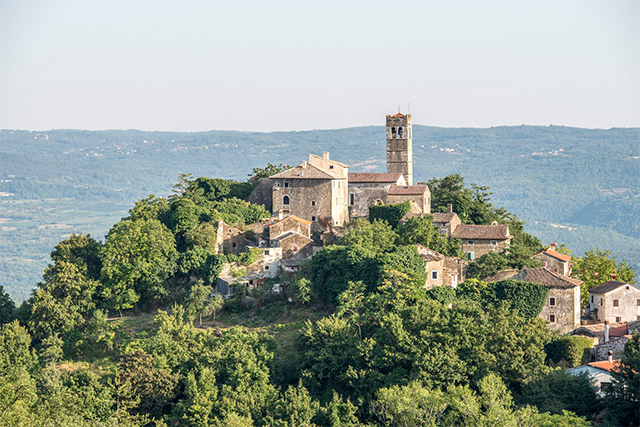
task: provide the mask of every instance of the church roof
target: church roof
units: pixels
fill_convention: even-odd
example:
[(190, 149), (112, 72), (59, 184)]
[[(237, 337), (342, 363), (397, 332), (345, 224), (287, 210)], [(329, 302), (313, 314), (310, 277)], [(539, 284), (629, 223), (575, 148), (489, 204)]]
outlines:
[(309, 163), (305, 161), (300, 165), (271, 176), (268, 178), (275, 179), (319, 179), (323, 180), (344, 179), (341, 175), (329, 170), (325, 170)]
[(400, 173), (349, 173), (349, 183), (397, 183), (403, 175)]

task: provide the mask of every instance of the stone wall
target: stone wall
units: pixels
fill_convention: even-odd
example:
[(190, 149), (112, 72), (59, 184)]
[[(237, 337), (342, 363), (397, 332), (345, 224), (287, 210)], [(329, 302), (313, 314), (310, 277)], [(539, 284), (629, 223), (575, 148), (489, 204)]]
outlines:
[[(463, 253), (470, 259), (467, 254), (470, 252), (473, 252), (473, 259), (476, 259), (490, 252), (501, 252), (505, 250), (509, 245), (509, 240), (491, 240), (469, 239), (464, 239), (466, 240), (461, 240)], [(496, 244), (492, 244), (493, 241)], [(471, 244), (468, 242), (472, 242)]]
[(402, 203), (406, 201), (410, 201), (414, 202), (416, 206), (420, 209), (420, 213), (430, 213), (430, 197), (428, 191), (423, 194), (419, 195), (387, 195), (387, 204), (395, 204)]
[[(565, 288), (549, 288), (549, 292), (544, 306), (539, 316), (544, 320), (549, 321), (549, 328), (564, 334), (575, 330), (580, 324), (580, 314), (579, 310), (580, 306), (580, 287), (564, 289)], [(551, 321), (552, 314), (555, 321)], [(551, 304), (553, 298), (554, 305)]]
[[(596, 320), (601, 321), (608, 320), (613, 323), (630, 322), (640, 319), (640, 289), (632, 285), (625, 285), (611, 291), (604, 295), (594, 294), (590, 294), (589, 301), (591, 311), (597, 308), (597, 316)], [(618, 305), (614, 307), (614, 300), (618, 300)]]
[[(292, 179), (275, 179), (272, 192), (273, 208), (273, 213), (277, 215), (278, 211), (281, 209), (287, 214), (291, 214), (306, 220), (311, 221), (331, 220), (332, 214), (332, 180)], [(284, 196), (289, 196), (289, 205), (283, 205)]]
[(217, 253), (230, 254), (238, 254), (246, 251), (246, 247), (253, 244), (250, 240), (246, 239), (243, 231), (235, 227), (231, 226), (220, 220), (218, 223), (216, 240), (217, 246), (216, 244)]
[(272, 211), (272, 187), (273, 183), (271, 179), (267, 178), (260, 178), (256, 187), (249, 195), (247, 199), (250, 203), (257, 204), (264, 206), (267, 211)]
[(387, 196), (387, 192), (391, 184), (385, 183), (353, 183), (349, 182), (349, 195), (353, 194), (354, 204), (350, 206), (350, 214), (351, 218), (362, 217), (367, 217), (369, 214), (369, 207), (379, 200), (386, 204)]
[[(444, 259), (440, 260), (435, 260), (426, 262), (426, 273), (427, 271), (426, 289), (431, 288), (437, 286), (442, 286), (447, 284), (443, 281)], [(436, 273), (436, 278), (432, 278), (434, 273)]]
[(282, 250), (282, 259), (305, 259), (311, 257), (313, 253), (313, 241), (310, 239), (299, 234), (293, 233), (283, 238), (278, 240), (279, 246)]
[(541, 253), (534, 256), (534, 258), (542, 263), (544, 267), (551, 271), (565, 276), (569, 276), (569, 263), (560, 260), (554, 257), (544, 253)]
[(629, 339), (626, 335), (625, 337), (621, 337), (611, 340), (608, 342), (599, 344), (595, 346), (592, 350), (593, 361), (603, 361), (608, 360), (608, 352), (611, 351), (613, 352), (613, 359), (620, 359), (623, 353), (624, 347), (629, 340)]
[(268, 227), (269, 233), (268, 239), (273, 239), (285, 233), (290, 231), (299, 234), (308, 238), (310, 238), (310, 224), (305, 224), (291, 217), (287, 217), (275, 223)]

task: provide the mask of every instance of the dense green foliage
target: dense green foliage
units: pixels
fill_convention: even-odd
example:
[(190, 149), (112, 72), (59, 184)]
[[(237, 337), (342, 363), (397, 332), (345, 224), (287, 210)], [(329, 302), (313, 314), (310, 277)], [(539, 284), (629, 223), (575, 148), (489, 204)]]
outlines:
[(457, 290), (457, 295), (462, 298), (468, 299), (479, 302), (483, 305), (498, 305), (504, 302), (508, 302), (513, 310), (517, 310), (520, 315), (527, 319), (532, 319), (539, 315), (543, 308), (548, 294), (549, 288), (535, 283), (521, 282), (513, 280), (507, 280), (496, 282), (484, 282), (473, 279), (469, 279), (462, 283)]
[(619, 367), (612, 371), (612, 384), (606, 391), (606, 403), (610, 409), (608, 418), (612, 425), (640, 425), (640, 407), (638, 403), (640, 399), (640, 334), (636, 331), (629, 342), (625, 346)]
[(568, 368), (576, 367), (587, 361), (593, 342), (590, 338), (579, 336), (563, 336), (555, 339), (546, 346), (545, 350), (547, 353), (549, 362), (555, 365), (559, 365)]
[(573, 276), (583, 281), (581, 288), (581, 303), (584, 305), (588, 304), (589, 290), (598, 285), (607, 282), (613, 278), (616, 280), (634, 284), (635, 274), (625, 261), (617, 262), (616, 258), (612, 258), (609, 250), (601, 250), (597, 248), (593, 248), (585, 253), (583, 257), (577, 257), (573, 259)]
[(403, 203), (386, 205), (380, 204), (373, 205), (369, 207), (369, 220), (372, 222), (378, 220), (387, 222), (391, 227), (395, 229), (400, 221), (411, 209), (411, 205), (409, 201)]

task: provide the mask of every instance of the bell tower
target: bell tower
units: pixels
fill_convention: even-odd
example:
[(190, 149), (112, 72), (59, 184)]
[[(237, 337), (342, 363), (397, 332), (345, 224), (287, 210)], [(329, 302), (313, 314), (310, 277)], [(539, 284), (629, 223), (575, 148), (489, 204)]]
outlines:
[(387, 173), (402, 173), (408, 185), (413, 185), (412, 135), (412, 117), (410, 114), (404, 115), (399, 112), (396, 114), (386, 116), (387, 151)]

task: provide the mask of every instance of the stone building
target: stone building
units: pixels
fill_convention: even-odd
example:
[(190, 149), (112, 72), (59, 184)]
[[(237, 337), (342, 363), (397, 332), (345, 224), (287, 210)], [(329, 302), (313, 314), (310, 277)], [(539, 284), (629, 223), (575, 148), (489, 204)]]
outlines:
[(563, 276), (544, 268), (531, 268), (533, 269), (513, 270), (505, 270), (485, 280), (492, 282), (500, 281), (508, 279), (539, 284), (549, 288), (546, 302), (539, 316), (541, 318), (549, 322), (550, 329), (555, 330), (561, 333), (567, 333), (572, 331), (579, 327), (580, 323), (580, 288), (583, 282), (579, 280)]
[(432, 222), (434, 226), (438, 227), (441, 235), (451, 238), (453, 232), (457, 226), (461, 224), (461, 222), (457, 214), (453, 212), (452, 204), (448, 204), (446, 213), (440, 213), (438, 212), (430, 213), (433, 219)]
[(541, 262), (543, 266), (549, 270), (568, 277), (571, 276), (572, 265), (570, 256), (556, 252), (557, 244), (552, 242), (548, 248), (534, 255), (533, 258)]
[(280, 258), (284, 260), (289, 259), (305, 259), (313, 256), (313, 242), (310, 236), (310, 228), (311, 222), (304, 220), (293, 215), (291, 215), (277, 221), (265, 227), (266, 231), (266, 239), (265, 246), (272, 248), (281, 248)]
[(412, 117), (410, 114), (404, 115), (399, 112), (396, 114), (386, 116), (387, 157), (387, 173), (399, 173), (403, 174), (406, 184), (410, 186), (413, 185), (413, 169), (412, 146)]
[(477, 225), (459, 224), (453, 229), (451, 237), (461, 239), (462, 246), (462, 250), (468, 260), (473, 260), (482, 256), (490, 252), (501, 252), (510, 245), (511, 239), (514, 237), (509, 234), (508, 224), (498, 224), (495, 222), (490, 225)]
[(387, 194), (387, 204), (396, 204), (408, 201), (412, 202), (419, 209), (419, 213), (424, 214), (430, 213), (430, 191), (427, 185), (402, 186), (398, 185), (391, 185)]
[(300, 165), (270, 177), (272, 184), (272, 204), (274, 213), (281, 210), (287, 215), (295, 215), (305, 220), (319, 223), (325, 227), (336, 226), (343, 226), (348, 220), (348, 170), (349, 166), (329, 159), (329, 153), (323, 153), (322, 157), (310, 154), (309, 159)]
[(223, 254), (238, 254), (246, 251), (246, 247), (253, 244), (250, 240), (246, 239), (243, 231), (236, 227), (227, 224), (220, 219), (217, 223), (216, 238), (216, 252)]
[(640, 288), (621, 281), (610, 280), (589, 290), (589, 310), (593, 317), (598, 321), (608, 321), (613, 323), (630, 322), (640, 319)]
[(466, 275), (467, 263), (463, 260), (453, 257), (448, 257), (435, 251), (425, 247), (417, 243), (417, 249), (420, 256), (425, 262), (427, 275), (427, 279), (425, 285), (426, 288), (431, 288), (437, 286), (448, 286), (455, 289), (458, 285), (466, 280)]
[(607, 360), (610, 356), (615, 359), (619, 359), (622, 357), (624, 348), (626, 344), (632, 337), (632, 335), (625, 335), (621, 337), (615, 337), (606, 342), (598, 344), (591, 348), (590, 357), (591, 361), (602, 361)]
[(379, 202), (387, 203), (387, 194), (392, 185), (401, 186), (407, 185), (402, 173), (349, 173), (348, 181), (350, 218), (365, 217), (369, 215), (369, 207)]

